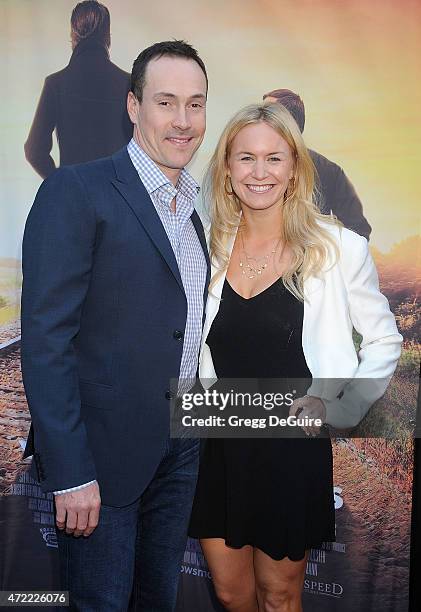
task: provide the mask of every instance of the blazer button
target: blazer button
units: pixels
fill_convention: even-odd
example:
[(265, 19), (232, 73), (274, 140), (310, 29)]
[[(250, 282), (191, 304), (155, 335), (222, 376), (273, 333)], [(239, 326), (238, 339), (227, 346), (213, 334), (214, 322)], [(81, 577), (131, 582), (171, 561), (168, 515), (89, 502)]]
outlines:
[(175, 330), (173, 333), (173, 335), (174, 339), (179, 340), (183, 339), (183, 332), (179, 330)]
[(173, 399), (174, 395), (174, 394), (169, 391), (166, 391), (165, 393), (165, 397), (168, 401), (169, 400)]

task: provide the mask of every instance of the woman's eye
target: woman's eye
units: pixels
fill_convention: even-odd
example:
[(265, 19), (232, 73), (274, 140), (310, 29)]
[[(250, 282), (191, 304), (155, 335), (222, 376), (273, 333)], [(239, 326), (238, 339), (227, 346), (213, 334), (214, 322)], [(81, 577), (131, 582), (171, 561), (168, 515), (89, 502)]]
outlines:
[(269, 161), (278, 162), (282, 161), (281, 160), (279, 157), (273, 156), (269, 158)]
[(250, 156), (245, 156), (241, 158), (241, 161), (248, 161), (252, 160), (252, 157)]

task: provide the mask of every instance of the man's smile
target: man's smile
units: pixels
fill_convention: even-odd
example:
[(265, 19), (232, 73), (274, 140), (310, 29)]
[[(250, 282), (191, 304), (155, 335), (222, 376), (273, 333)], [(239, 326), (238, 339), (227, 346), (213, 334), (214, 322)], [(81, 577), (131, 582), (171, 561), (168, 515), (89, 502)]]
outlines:
[(193, 137), (167, 137), (166, 141), (167, 140), (177, 147), (183, 147), (188, 145), (193, 139)]

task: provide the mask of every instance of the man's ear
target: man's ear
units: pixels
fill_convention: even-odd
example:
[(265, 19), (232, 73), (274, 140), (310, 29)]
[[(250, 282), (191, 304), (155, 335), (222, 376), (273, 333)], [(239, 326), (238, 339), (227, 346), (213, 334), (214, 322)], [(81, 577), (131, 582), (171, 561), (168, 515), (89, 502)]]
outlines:
[(138, 105), (139, 103), (136, 97), (132, 91), (128, 91), (127, 102), (127, 111), (130, 118), (134, 125), (137, 121), (137, 115)]

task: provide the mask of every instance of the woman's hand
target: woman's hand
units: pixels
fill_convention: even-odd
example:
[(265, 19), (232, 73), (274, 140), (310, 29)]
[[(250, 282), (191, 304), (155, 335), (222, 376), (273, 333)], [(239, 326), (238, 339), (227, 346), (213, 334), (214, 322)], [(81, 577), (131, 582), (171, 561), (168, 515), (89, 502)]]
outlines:
[[(320, 419), (324, 423), (326, 419), (326, 408), (322, 400), (318, 398), (306, 395), (295, 400), (291, 406), (289, 414), (291, 416), (296, 416), (301, 419), (307, 417), (311, 419)], [(313, 425), (311, 426), (303, 426), (302, 428), (307, 435), (315, 436), (320, 433), (320, 426)]]

